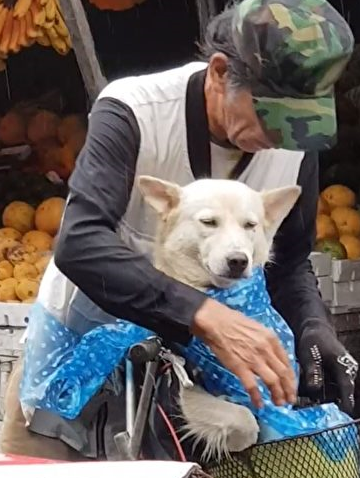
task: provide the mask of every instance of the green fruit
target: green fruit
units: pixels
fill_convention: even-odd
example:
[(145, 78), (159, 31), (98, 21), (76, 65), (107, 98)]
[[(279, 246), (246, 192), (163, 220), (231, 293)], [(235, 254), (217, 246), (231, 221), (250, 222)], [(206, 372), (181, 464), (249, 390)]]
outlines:
[(343, 260), (347, 258), (347, 253), (345, 248), (338, 240), (332, 239), (324, 239), (317, 242), (315, 248), (315, 252), (329, 253), (333, 259), (338, 260)]

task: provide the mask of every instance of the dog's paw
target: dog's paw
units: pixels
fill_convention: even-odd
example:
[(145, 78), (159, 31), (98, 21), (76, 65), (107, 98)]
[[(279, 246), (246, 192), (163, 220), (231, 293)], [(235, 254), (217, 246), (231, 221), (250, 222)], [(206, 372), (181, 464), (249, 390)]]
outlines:
[(205, 445), (202, 458), (205, 462), (211, 459), (220, 459), (225, 456), (229, 456), (230, 452), (239, 452), (244, 450), (255, 444), (258, 438), (259, 428), (255, 418), (249, 409), (240, 405), (234, 404), (213, 396), (209, 394), (199, 387), (195, 387), (190, 389), (182, 389), (180, 393), (180, 406), (186, 423), (185, 427), (186, 433), (185, 438), (194, 438), (194, 447), (198, 446), (201, 442)]
[[(230, 424), (227, 440), (227, 447), (229, 452), (240, 452), (248, 448), (257, 443), (259, 432), (259, 426), (254, 416), (248, 408), (239, 405), (235, 405), (233, 411), (233, 431)], [(234, 423), (239, 423), (239, 426), (235, 426)]]

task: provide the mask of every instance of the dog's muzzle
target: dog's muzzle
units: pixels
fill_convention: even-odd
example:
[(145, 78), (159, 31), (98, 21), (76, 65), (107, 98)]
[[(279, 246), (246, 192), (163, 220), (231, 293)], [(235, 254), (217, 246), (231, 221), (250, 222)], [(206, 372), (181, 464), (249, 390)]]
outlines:
[(232, 254), (226, 258), (226, 261), (228, 270), (226, 276), (232, 279), (240, 279), (243, 275), (249, 264), (249, 260), (246, 254), (241, 252), (241, 253)]

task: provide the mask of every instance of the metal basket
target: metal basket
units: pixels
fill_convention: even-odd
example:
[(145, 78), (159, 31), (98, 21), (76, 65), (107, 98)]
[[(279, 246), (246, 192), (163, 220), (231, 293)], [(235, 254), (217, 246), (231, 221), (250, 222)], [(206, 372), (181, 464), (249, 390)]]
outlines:
[(333, 428), (328, 430), (310, 435), (298, 437), (293, 439), (288, 439), (255, 446), (241, 453), (233, 454), (230, 459), (225, 459), (216, 463), (214, 462), (204, 468), (213, 478), (359, 478), (360, 448), (360, 420), (347, 425)]

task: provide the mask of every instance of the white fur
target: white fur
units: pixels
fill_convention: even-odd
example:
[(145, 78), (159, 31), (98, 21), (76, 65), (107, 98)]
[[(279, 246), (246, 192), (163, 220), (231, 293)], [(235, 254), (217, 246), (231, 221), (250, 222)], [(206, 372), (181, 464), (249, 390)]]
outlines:
[(205, 461), (215, 458), (219, 460), (224, 456), (228, 456), (232, 452), (239, 452), (253, 445), (257, 440), (259, 428), (255, 418), (248, 408), (231, 403), (211, 395), (204, 391), (202, 388), (196, 386), (190, 389), (182, 388), (180, 394), (180, 405), (183, 416), (186, 422), (184, 429), (185, 433), (183, 440), (190, 437), (194, 438), (194, 448), (202, 441), (205, 445), (201, 460)]
[[(158, 228), (155, 247), (155, 266), (168, 275), (195, 288), (202, 289), (211, 286), (226, 288), (242, 277), (250, 276), (254, 266), (264, 265), (268, 261), (274, 236), (279, 227), (294, 205), (301, 192), (301, 188), (297, 186), (282, 188), (260, 193), (237, 181), (204, 179), (196, 181), (182, 188), (172, 183), (142, 175), (139, 179), (139, 187), (145, 199), (159, 214)], [(203, 459), (216, 458), (246, 449), (256, 443), (259, 430), (256, 420), (250, 411), (246, 408), (212, 396), (197, 386), (190, 389), (180, 389), (180, 405), (186, 424), (186, 436), (195, 438), (194, 447), (202, 441), (205, 445)], [(229, 276), (228, 258), (246, 256), (248, 264), (238, 277)]]

